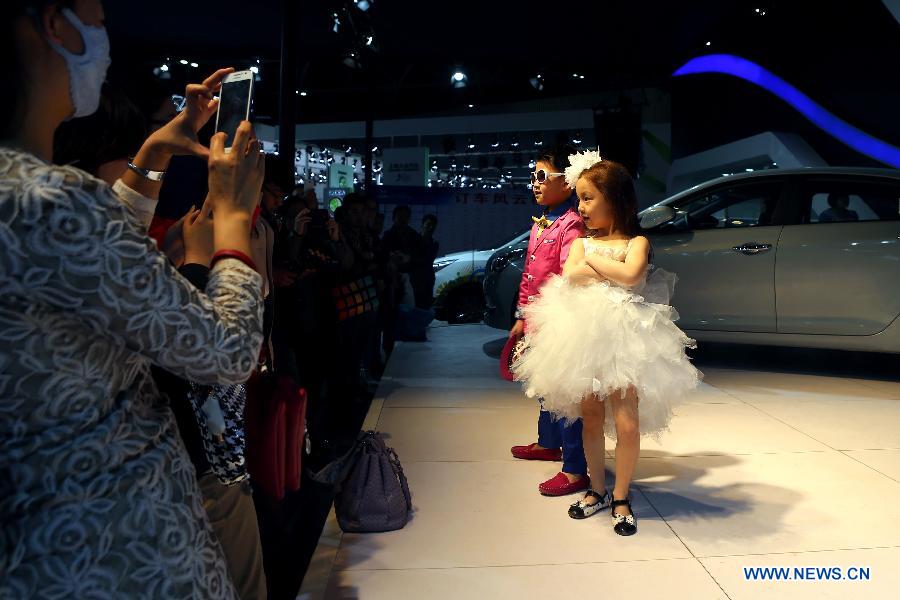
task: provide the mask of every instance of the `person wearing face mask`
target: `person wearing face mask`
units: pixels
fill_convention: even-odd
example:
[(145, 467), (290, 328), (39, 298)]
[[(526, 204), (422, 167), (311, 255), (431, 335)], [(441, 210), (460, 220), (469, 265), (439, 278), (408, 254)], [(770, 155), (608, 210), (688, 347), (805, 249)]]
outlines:
[[(536, 160), (536, 169), (532, 176), (533, 190), (536, 201), (544, 209), (541, 218), (535, 220), (530, 238), (520, 289), (515, 322), (509, 337), (520, 338), (528, 334), (524, 310), (539, 297), (540, 289), (551, 276), (561, 273), (572, 244), (583, 233), (583, 224), (576, 211), (577, 201), (562, 175), (562, 171), (568, 166), (568, 157), (576, 151), (571, 145), (560, 145), (545, 152)], [(587, 468), (582, 441), (582, 426), (580, 420), (568, 423), (553, 420), (550, 413), (542, 408), (538, 414), (538, 442), (510, 449), (515, 458), (530, 460), (563, 461), (562, 469), (552, 478), (538, 485), (539, 493), (548, 496), (559, 496), (577, 492), (588, 488)]]
[[(172, 415), (149, 376), (152, 365), (205, 385), (244, 383), (255, 366), (261, 342), (261, 280), (250, 257), (250, 218), (259, 198), (264, 168), (262, 154), (249, 123), (240, 124), (231, 153), (224, 152), (224, 133), (214, 136), (209, 149), (197, 143), (197, 132), (217, 110), (214, 95), (230, 68), (186, 88), (187, 109), (148, 138), (114, 187), (76, 168), (52, 165), (53, 133), (64, 120), (96, 111), (109, 56), (101, 1), (7, 0), (0, 5), (0, 57), (12, 91), (0, 95), (0, 197), (0, 399), (0, 597), (129, 598), (236, 598), (236, 594), (203, 508), (195, 476)], [(174, 270), (145, 233), (171, 156), (192, 153), (209, 159), (209, 206), (214, 211), (212, 264), (206, 290), (199, 291)]]

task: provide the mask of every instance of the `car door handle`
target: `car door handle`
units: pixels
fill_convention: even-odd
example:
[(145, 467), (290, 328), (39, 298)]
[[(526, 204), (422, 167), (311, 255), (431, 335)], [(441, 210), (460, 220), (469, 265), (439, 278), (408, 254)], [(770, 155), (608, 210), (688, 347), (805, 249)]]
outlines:
[(732, 250), (747, 255), (753, 255), (768, 251), (772, 249), (772, 245), (770, 244), (746, 243), (741, 245), (733, 247)]

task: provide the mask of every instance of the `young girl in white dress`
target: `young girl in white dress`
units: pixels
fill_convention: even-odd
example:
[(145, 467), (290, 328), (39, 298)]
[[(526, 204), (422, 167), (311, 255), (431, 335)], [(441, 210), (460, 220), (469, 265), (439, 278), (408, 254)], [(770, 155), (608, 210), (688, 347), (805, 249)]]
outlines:
[[(530, 328), (526, 350), (512, 368), (530, 396), (542, 397), (546, 408), (558, 418), (583, 419), (583, 441), (592, 486), (583, 499), (569, 507), (570, 516), (580, 520), (611, 506), (614, 532), (632, 536), (638, 528), (627, 494), (637, 461), (642, 434), (657, 438), (668, 428), (673, 406), (698, 385), (702, 376), (686, 357), (685, 350), (696, 346), (673, 322), (678, 315), (669, 304), (675, 276), (649, 265), (650, 241), (638, 233), (637, 204), (633, 181), (624, 165), (602, 159), (595, 151), (570, 156), (572, 166), (565, 171), (567, 183), (577, 191), (579, 210), (588, 234), (573, 243), (561, 277), (552, 278), (542, 289), (539, 298), (525, 309)], [(616, 441), (615, 486), (611, 495), (604, 488), (605, 434)]]

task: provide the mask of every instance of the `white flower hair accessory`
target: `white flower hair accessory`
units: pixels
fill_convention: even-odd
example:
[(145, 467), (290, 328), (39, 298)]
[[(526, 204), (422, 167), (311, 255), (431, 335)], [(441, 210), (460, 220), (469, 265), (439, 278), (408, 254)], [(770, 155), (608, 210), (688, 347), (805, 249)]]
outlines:
[(567, 185), (572, 189), (575, 189), (576, 183), (584, 171), (592, 167), (603, 160), (598, 151), (587, 150), (587, 151), (577, 153), (569, 156), (570, 166), (564, 170), (564, 174)]

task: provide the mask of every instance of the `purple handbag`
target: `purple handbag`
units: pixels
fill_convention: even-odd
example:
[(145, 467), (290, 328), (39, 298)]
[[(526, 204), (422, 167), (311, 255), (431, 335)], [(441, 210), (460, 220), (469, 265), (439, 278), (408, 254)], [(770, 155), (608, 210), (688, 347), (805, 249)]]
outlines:
[(410, 491), (398, 457), (393, 448), (387, 447), (380, 433), (373, 431), (360, 433), (354, 453), (356, 458), (335, 499), (335, 509), (339, 525), (344, 532), (384, 532), (402, 528), (408, 522), (412, 508)]

